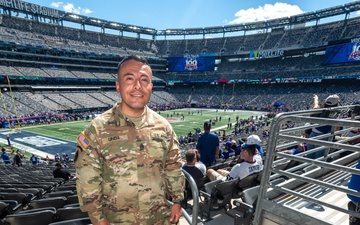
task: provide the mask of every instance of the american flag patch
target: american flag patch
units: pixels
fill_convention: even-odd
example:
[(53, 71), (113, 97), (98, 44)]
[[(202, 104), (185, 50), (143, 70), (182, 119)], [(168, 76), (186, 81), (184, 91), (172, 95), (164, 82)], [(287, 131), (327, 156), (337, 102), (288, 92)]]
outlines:
[(86, 149), (88, 147), (89, 143), (88, 139), (86, 137), (82, 132), (78, 138), (78, 142), (82, 147)]

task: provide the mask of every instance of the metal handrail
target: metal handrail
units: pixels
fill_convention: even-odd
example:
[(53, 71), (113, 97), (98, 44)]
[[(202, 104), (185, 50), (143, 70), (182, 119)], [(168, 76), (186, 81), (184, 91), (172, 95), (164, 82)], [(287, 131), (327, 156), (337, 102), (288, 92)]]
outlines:
[[(333, 142), (332, 140), (334, 136), (345, 134), (353, 128), (360, 128), (359, 116), (354, 116), (346, 118), (341, 118), (348, 112), (352, 110), (355, 112), (357, 106), (343, 106), (333, 108), (321, 109), (284, 113), (279, 114), (273, 119), (267, 146), (266, 158), (263, 171), (254, 220), (253, 224), (262, 224), (266, 218), (272, 218), (271, 221), (277, 221), (277, 225), (283, 222), (291, 222), (295, 224), (329, 224), (328, 221), (303, 213), (286, 205), (276, 203), (278, 197), (284, 195), (302, 201), (310, 202), (330, 208), (341, 213), (345, 213), (358, 217), (360, 214), (338, 206), (316, 196), (324, 190), (328, 190), (360, 197), (360, 193), (342, 186), (336, 184), (343, 179), (349, 179), (351, 174), (360, 174), (360, 169), (353, 168), (354, 162), (358, 160), (360, 151), (359, 144), (353, 145), (348, 144), (347, 142), (357, 139), (354, 137)], [(300, 137), (298, 133), (303, 130), (324, 125), (332, 126), (331, 132), (316, 137), (306, 138)], [(304, 142), (318, 147), (296, 155), (286, 154), (278, 151), (285, 147)], [(310, 116), (324, 111), (339, 112), (342, 116), (335, 119)], [(289, 160), (293, 160), (300, 163), (299, 166), (286, 170), (276, 168), (276, 166)], [(293, 189), (305, 185), (311, 185), (315, 188), (319, 188), (315, 194), (298, 192)], [(323, 180), (318, 176), (322, 177), (331, 171), (335, 171), (341, 173), (341, 177), (334, 181)], [(295, 168), (299, 167), (304, 165), (308, 166), (313, 165), (318, 167), (300, 175), (295, 173)], [(317, 159), (306, 158), (306, 154), (321, 150), (326, 149), (324, 156)], [(333, 162), (327, 160), (329, 156), (346, 152), (352, 152), (350, 155), (339, 158)], [(270, 180), (275, 177), (279, 177), (284, 176), (290, 178), (286, 181), (275, 185), (271, 185)], [(296, 123), (295, 128), (283, 129), (281, 125), (288, 121)], [(334, 131), (337, 126), (345, 127), (339, 131)], [(274, 158), (282, 157), (278, 162), (274, 162)], [(305, 121), (313, 124), (304, 126)], [(352, 167), (347, 166), (351, 162)], [(334, 152), (329, 154), (330, 150)], [(284, 139), (287, 143), (283, 143)]]
[(187, 213), (185, 209), (182, 209), (183, 215), (187, 222), (192, 225), (196, 225), (197, 223), (198, 214), (199, 204), (199, 194), (197, 186), (195, 181), (191, 175), (187, 172), (184, 170), (182, 170), (191, 188), (193, 199), (193, 204), (192, 217)]

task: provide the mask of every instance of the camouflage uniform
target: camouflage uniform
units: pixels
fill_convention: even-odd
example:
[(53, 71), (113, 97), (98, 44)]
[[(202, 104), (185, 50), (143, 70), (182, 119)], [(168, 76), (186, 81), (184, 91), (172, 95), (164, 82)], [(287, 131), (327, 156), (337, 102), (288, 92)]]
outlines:
[(81, 211), (87, 211), (93, 222), (97, 222), (107, 219), (113, 224), (168, 224), (171, 206), (166, 200), (166, 196), (171, 197), (173, 202), (177, 202), (183, 199), (184, 179), (181, 169), (181, 156), (176, 136), (170, 124), (162, 117), (147, 107), (143, 118), (138, 127), (121, 113), (119, 109), (119, 102), (114, 107), (93, 120), (85, 130), (79, 135), (75, 159), (77, 178), (77, 189)]

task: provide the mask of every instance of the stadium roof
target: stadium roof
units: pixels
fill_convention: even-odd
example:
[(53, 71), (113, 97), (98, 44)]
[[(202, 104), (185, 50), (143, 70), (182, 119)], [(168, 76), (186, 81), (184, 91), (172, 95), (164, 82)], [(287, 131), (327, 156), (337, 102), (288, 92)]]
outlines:
[(198, 35), (224, 33), (222, 34), (233, 32), (269, 29), (270, 28), (276, 28), (299, 24), (304, 24), (308, 22), (317, 21), (321, 19), (345, 14), (345, 20), (351, 12), (355, 12), (360, 10), (360, 2), (356, 1), (342, 5), (297, 15), (281, 18), (263, 21), (246, 23), (233, 25), (198, 28), (194, 28), (174, 29), (170, 28), (165, 30), (157, 30), (153, 28), (134, 25), (100, 19), (66, 12), (22, 1), (17, 1), (5, 0), (0, 2), (0, 8), (2, 8), (4, 14), (12, 15), (13, 12), (19, 13), (23, 13), (27, 15), (33, 15), (33, 20), (39, 20), (39, 18), (49, 18), (50, 22), (61, 25), (66, 21), (80, 24), (84, 30), (86, 25), (100, 27), (104, 33), (106, 29), (116, 30), (122, 32), (127, 32), (146, 35), (157, 36), (175, 36)]

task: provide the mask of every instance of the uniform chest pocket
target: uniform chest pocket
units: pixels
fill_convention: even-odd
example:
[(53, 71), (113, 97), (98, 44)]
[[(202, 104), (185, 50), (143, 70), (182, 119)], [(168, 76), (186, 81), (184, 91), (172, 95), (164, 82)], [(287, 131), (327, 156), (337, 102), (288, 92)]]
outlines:
[(150, 134), (150, 138), (149, 142), (146, 147), (146, 149), (150, 154), (151, 156), (160, 157), (162, 158), (164, 154), (164, 152), (168, 150), (169, 144), (169, 139), (165, 132), (161, 132), (155, 131)]

